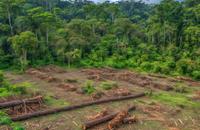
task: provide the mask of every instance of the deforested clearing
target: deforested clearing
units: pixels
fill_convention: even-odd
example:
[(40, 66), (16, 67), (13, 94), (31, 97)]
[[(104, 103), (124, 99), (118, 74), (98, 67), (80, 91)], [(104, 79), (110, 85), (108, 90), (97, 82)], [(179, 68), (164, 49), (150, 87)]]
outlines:
[(0, 130), (200, 130), (200, 0), (0, 0)]
[[(17, 74), (12, 72), (4, 72), (5, 76), (10, 83), (22, 87), (24, 84), (32, 87), (27, 87), (22, 97), (20, 94), (11, 95), (7, 98), (5, 97), (1, 99), (0, 106), (1, 106), (7, 102), (13, 103), (13, 101), (21, 101), (3, 109), (8, 116), (15, 121), (22, 116), (30, 115), (41, 112), (56, 110), (55, 112), (23, 119), (21, 123), (27, 130), (44, 129), (68, 130), (77, 129), (83, 129), (86, 122), (93, 122), (88, 129), (100, 130), (98, 129), (109, 129), (109, 128), (122, 130), (133, 129), (152, 130), (156, 128), (159, 129), (178, 129), (182, 130), (187, 129), (199, 129), (199, 110), (200, 106), (199, 99), (200, 82), (191, 80), (185, 80), (178, 77), (164, 77), (157, 75), (142, 74), (140, 73), (124, 69), (103, 68), (71, 69), (66, 69), (56, 66), (44, 66), (46, 67), (33, 68), (27, 69), (25, 73), (21, 74)], [(134, 104), (135, 110), (126, 113), (126, 110)], [(137, 97), (131, 97), (131, 95), (137, 95), (143, 93), (145, 94)], [(0, 127), (6, 130), (6, 124)], [(56, 79), (49, 82), (49, 77)], [(81, 107), (77, 106), (81, 104), (86, 106)], [(67, 108), (64, 110), (58, 111), (61, 108)], [(130, 97), (123, 100), (119, 98)], [(113, 99), (110, 101), (106, 101), (109, 99)], [(105, 100), (105, 102), (100, 102)]]

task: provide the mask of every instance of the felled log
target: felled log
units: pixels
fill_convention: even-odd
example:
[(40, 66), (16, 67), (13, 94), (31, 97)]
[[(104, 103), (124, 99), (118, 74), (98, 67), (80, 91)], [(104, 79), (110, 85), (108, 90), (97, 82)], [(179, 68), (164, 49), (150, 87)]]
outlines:
[(137, 98), (145, 96), (145, 93), (141, 93), (139, 94), (126, 96), (118, 97), (111, 98), (105, 99), (94, 101), (84, 103), (76, 105), (64, 107), (52, 109), (40, 111), (27, 114), (18, 116), (16, 117), (11, 118), (13, 122), (14, 121), (20, 121), (29, 119), (34, 117), (38, 117), (46, 115), (53, 114), (60, 112), (74, 110), (80, 108), (82, 108), (88, 106), (100, 104), (105, 103), (117, 101), (121, 101), (124, 100)]
[(43, 96), (42, 98), (42, 96), (37, 96), (37, 97), (26, 99), (21, 100), (17, 100), (6, 102), (0, 103), (0, 109), (12, 107), (24, 104), (29, 104), (38, 103), (38, 101), (42, 101)]
[[(110, 114), (100, 118), (98, 118), (94, 120), (88, 121), (84, 123), (83, 128), (85, 130), (93, 127), (100, 124), (107, 122), (107, 121), (111, 120), (117, 116), (120, 112), (114, 112)], [(129, 107), (127, 111), (129, 112), (133, 110), (135, 110), (136, 107), (134, 106), (130, 106), (132, 107)]]

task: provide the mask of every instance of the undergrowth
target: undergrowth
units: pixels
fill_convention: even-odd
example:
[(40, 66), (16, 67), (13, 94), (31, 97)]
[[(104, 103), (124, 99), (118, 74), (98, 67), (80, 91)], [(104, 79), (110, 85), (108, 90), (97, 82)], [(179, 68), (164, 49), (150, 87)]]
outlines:
[(192, 101), (192, 99), (191, 99), (184, 94), (178, 93), (177, 93), (162, 92), (158, 93), (153, 93), (150, 97), (155, 100), (159, 101), (165, 104), (172, 105), (170, 106), (175, 106), (191, 108), (198, 108), (199, 110), (200, 106), (200, 103)]
[(191, 90), (187, 85), (180, 83), (176, 83), (173, 88), (175, 92), (182, 93), (187, 93), (191, 91)]
[(66, 100), (58, 99), (54, 98), (51, 94), (50, 95), (46, 95), (44, 99), (46, 105), (56, 107), (61, 106), (65, 106), (69, 105), (69, 102), (64, 101)]
[(24, 82), (16, 84), (13, 84), (15, 85), (9, 83), (4, 76), (3, 72), (0, 71), (0, 98), (3, 97), (7, 97), (15, 95), (19, 95), (26, 94), (27, 92), (27, 88), (33, 86), (28, 82)]
[(82, 88), (83, 92), (87, 94), (91, 94), (96, 91), (95, 86), (93, 81), (89, 80), (87, 80), (84, 84), (84, 86)]
[(25, 129), (21, 124), (12, 122), (12, 121), (9, 116), (5, 113), (1, 111), (0, 112), (0, 125), (5, 125), (12, 129), (13, 130), (25, 130)]

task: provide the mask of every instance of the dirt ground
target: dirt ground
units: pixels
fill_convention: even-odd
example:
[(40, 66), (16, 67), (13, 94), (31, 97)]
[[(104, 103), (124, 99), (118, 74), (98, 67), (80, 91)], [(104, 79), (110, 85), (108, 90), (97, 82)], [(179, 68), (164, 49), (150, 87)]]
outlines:
[[(196, 91), (200, 91), (200, 82), (195, 81), (181, 77), (175, 78), (151, 74), (141, 74), (127, 70), (116, 70), (111, 68), (93, 69), (64, 69), (53, 65), (34, 69), (32, 68), (27, 70), (25, 74), (17, 74), (7, 71), (6, 76), (12, 83), (29, 82), (34, 86), (30, 90), (36, 95), (41, 95), (50, 99), (45, 108), (51, 108), (82, 103), (88, 101), (102, 99), (110, 97), (127, 95), (150, 91), (155, 92), (172, 92), (177, 84), (183, 84), (189, 88)], [(117, 130), (156, 130), (200, 130), (200, 108), (184, 108), (180, 106), (174, 106), (160, 102), (150, 97), (146, 96), (146, 97), (136, 99), (91, 106), (75, 110), (42, 117), (36, 118), (21, 122), (25, 126), (27, 130), (81, 130), (83, 122), (86, 121), (87, 117), (95, 114), (105, 109), (105, 108), (114, 111), (118, 111), (127, 107), (130, 105), (136, 105), (136, 110), (130, 114), (135, 115), (138, 119), (137, 123), (121, 125)], [(84, 94), (81, 89), (88, 80), (93, 81), (96, 91), (92, 94)], [(111, 81), (116, 83), (118, 87), (105, 90), (98, 86), (102, 83), (102, 82)], [(107, 130), (107, 124), (103, 124), (91, 129), (92, 130)], [(194, 103), (199, 102), (198, 92), (192, 96), (190, 92), (189, 95), (195, 98)], [(5, 129), (0, 127), (1, 130)]]

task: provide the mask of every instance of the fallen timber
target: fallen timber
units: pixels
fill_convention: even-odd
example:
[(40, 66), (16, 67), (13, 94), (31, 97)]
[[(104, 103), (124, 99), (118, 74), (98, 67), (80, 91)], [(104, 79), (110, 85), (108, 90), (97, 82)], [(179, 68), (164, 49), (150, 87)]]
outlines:
[(14, 121), (20, 121), (30, 119), (36, 117), (44, 116), (46, 115), (53, 114), (66, 111), (74, 110), (80, 108), (86, 107), (88, 106), (101, 104), (111, 102), (120, 101), (124, 100), (133, 99), (145, 96), (145, 93), (140, 93), (140, 94), (125, 96), (109, 98), (95, 101), (87, 102), (84, 103), (71, 106), (69, 106), (58, 108), (46, 110), (40, 111), (35, 112), (22, 115), (16, 117), (12, 117), (11, 120)]
[[(110, 114), (102, 117), (101, 118), (97, 118), (97, 119), (85, 122), (83, 126), (83, 129), (86, 130), (95, 126), (106, 122), (111, 120), (116, 117), (119, 113), (120, 112), (114, 112)], [(136, 107), (134, 106), (130, 106), (132, 107), (129, 107), (127, 111), (129, 112), (136, 109)]]
[(0, 109), (12, 107), (20, 105), (23, 105), (24, 103), (24, 105), (37, 103), (41, 101), (42, 101), (42, 96), (37, 96), (37, 97), (21, 100), (17, 100), (6, 102), (0, 103)]

